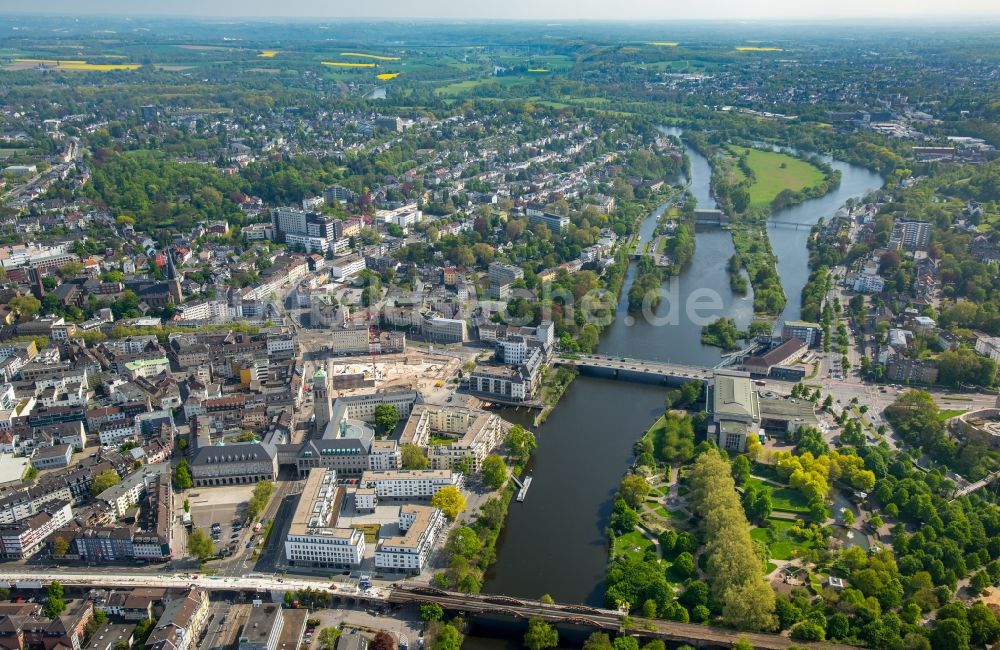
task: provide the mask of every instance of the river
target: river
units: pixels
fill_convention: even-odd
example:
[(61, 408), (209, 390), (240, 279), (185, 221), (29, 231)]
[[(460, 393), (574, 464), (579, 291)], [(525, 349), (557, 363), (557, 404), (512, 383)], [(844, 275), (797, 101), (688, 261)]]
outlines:
[[(534, 478), (525, 503), (511, 502), (509, 518), (497, 544), (497, 561), (487, 576), (483, 591), (535, 598), (547, 593), (558, 601), (602, 605), (607, 554), (605, 531), (616, 486), (633, 459), (632, 444), (662, 411), (664, 388), (578, 376), (545, 423), (537, 429), (538, 446), (531, 469)], [(700, 345), (700, 326), (682, 314), (677, 321), (657, 326), (640, 317), (634, 320), (627, 312), (627, 292), (635, 272), (634, 264), (627, 275), (615, 322), (604, 332), (598, 349), (601, 353), (713, 366), (719, 360), (719, 349)], [(709, 312), (714, 316), (730, 316), (744, 327), (752, 318), (752, 298), (731, 293), (725, 264), (734, 251), (729, 233), (719, 229), (697, 232), (696, 252), (688, 268), (668, 283), (676, 282), (673, 302), (665, 298), (655, 314), (663, 318), (676, 303), (683, 305), (697, 292), (707, 290), (717, 295), (722, 308)], [(881, 178), (867, 170), (836, 161), (832, 163), (843, 174), (840, 187), (828, 195), (776, 213), (773, 219), (809, 224), (831, 215), (849, 199), (881, 186)], [(775, 226), (768, 229), (779, 261), (779, 273), (789, 300), (783, 318), (798, 318), (801, 290), (807, 278), (807, 229)], [(690, 188), (701, 206), (715, 207), (708, 191), (711, 173), (708, 160), (689, 148), (691, 163)], [(644, 220), (639, 228), (645, 242), (651, 236), (661, 211), (657, 210)], [(679, 130), (667, 130), (668, 135), (681, 135)]]

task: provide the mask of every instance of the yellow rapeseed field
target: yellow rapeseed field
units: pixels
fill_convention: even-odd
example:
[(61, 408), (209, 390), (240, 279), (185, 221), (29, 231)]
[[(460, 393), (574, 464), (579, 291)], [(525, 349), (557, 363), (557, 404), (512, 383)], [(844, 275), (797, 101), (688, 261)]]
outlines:
[(528, 69), (527, 72), (532, 73), (545, 73), (549, 72), (549, 69), (545, 68), (531, 68), (533, 69)]
[(737, 46), (735, 49), (742, 52), (780, 52), (784, 50), (782, 48), (772, 47), (750, 46)]
[(353, 52), (343, 52), (339, 55), (346, 57), (368, 58), (383, 61), (399, 61), (400, 57)]
[(258, 55), (258, 57), (267, 58), (274, 58), (278, 52), (274, 50), (262, 50)]
[(400, 73), (381, 73), (377, 75), (377, 79), (382, 80), (390, 80), (398, 77)]
[(139, 64), (92, 64), (79, 60), (55, 60), (33, 59), (15, 59), (15, 63), (39, 64), (53, 67), (59, 70), (84, 71), (106, 71), (135, 70), (141, 67)]
[(653, 41), (646, 44), (653, 46), (666, 47), (678, 47), (680, 43), (676, 42), (657, 41)]

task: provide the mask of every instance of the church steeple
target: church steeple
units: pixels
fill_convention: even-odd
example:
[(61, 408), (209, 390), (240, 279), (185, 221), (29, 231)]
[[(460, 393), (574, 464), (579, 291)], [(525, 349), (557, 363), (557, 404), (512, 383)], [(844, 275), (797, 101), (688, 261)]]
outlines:
[(166, 274), (169, 294), (174, 304), (180, 304), (183, 300), (183, 294), (181, 284), (181, 275), (177, 270), (174, 263), (174, 256), (172, 248), (166, 248), (166, 255), (167, 267)]

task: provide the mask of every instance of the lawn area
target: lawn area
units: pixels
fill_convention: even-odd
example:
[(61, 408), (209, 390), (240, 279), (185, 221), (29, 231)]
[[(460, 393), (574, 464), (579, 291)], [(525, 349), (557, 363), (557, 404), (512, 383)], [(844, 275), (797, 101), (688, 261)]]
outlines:
[(647, 548), (653, 547), (653, 542), (647, 538), (639, 530), (635, 530), (623, 535), (615, 538), (615, 556), (625, 556), (637, 559), (641, 559), (644, 555)]
[(805, 546), (791, 535), (790, 530), (793, 526), (793, 522), (775, 519), (769, 519), (770, 528), (755, 528), (750, 532), (752, 539), (768, 544), (772, 559), (779, 560), (791, 560), (797, 555), (792, 551), (805, 550)]
[(363, 532), (366, 543), (374, 544), (377, 540), (381, 524), (355, 524), (351, 526), (352, 528)]
[(937, 418), (943, 422), (947, 420), (960, 415), (967, 411), (964, 409), (943, 409), (938, 411)]
[(804, 161), (784, 153), (731, 146), (730, 150), (738, 155), (746, 152), (747, 164), (754, 173), (755, 178), (749, 189), (751, 203), (757, 205), (767, 205), (781, 192), (786, 189), (796, 191), (819, 184), (824, 180), (823, 173), (816, 167)]
[(795, 513), (808, 513), (809, 509), (806, 500), (798, 491), (788, 487), (778, 487), (754, 477), (747, 480), (747, 484), (768, 491), (772, 497), (773, 510)]

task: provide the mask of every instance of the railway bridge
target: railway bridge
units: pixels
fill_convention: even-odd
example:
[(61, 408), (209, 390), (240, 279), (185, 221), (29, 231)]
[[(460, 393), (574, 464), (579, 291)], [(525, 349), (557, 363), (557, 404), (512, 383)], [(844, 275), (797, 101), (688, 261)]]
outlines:
[(775, 634), (741, 632), (695, 624), (631, 617), (628, 629), (622, 627), (625, 616), (619, 611), (576, 604), (547, 603), (536, 600), (486, 594), (470, 594), (447, 591), (423, 585), (399, 585), (391, 590), (388, 597), (390, 603), (404, 605), (435, 603), (447, 610), (483, 615), (504, 616), (519, 619), (540, 618), (552, 624), (574, 625), (620, 633), (634, 633), (643, 637), (690, 645), (694, 647), (731, 647), (744, 637), (753, 647), (763, 650), (787, 650), (792, 647), (821, 648), (828, 650), (852, 650), (853, 646), (832, 643), (810, 644)]

